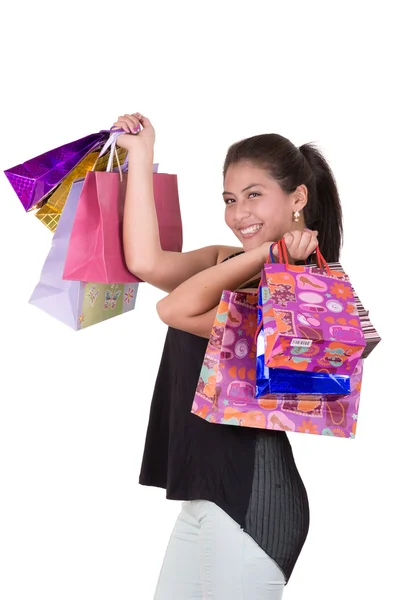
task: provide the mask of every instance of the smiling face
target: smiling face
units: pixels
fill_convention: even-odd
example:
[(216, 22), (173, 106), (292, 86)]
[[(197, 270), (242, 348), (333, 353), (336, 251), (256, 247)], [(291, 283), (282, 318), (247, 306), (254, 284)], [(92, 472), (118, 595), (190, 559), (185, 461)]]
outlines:
[[(298, 229), (304, 229), (304, 221), (302, 211), (307, 201), (307, 188), (303, 185), (299, 186), (296, 191), (288, 195), (281, 188), (277, 181), (268, 176), (266, 170), (247, 161), (243, 161), (229, 166), (225, 176), (223, 197), (226, 204), (225, 221), (242, 244), (245, 251), (257, 247), (266, 242), (278, 241), (286, 233)], [(293, 215), (294, 211), (299, 211), (301, 216), (298, 223), (294, 222)]]

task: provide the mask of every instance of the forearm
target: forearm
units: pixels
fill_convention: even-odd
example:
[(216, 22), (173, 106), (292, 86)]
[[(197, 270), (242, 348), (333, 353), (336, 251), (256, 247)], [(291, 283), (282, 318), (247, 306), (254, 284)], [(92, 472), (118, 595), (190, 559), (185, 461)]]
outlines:
[(242, 254), (227, 261), (207, 269), (195, 275), (180, 285), (166, 297), (157, 304), (158, 313), (168, 318), (175, 314), (187, 317), (194, 317), (206, 313), (219, 304), (223, 289), (233, 290), (258, 274), (261, 270), (268, 255), (270, 244), (263, 244), (262, 246)]
[(156, 264), (161, 252), (157, 215), (155, 207), (153, 187), (153, 153), (139, 148), (129, 154), (129, 164), (123, 223), (123, 238), (125, 259), (129, 269), (140, 276), (140, 272)]

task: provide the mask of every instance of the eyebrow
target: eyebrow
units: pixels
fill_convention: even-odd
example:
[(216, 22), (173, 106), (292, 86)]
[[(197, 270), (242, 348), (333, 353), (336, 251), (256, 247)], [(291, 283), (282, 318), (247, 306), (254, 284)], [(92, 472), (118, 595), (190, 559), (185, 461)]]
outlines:
[[(262, 184), (256, 183), (252, 184), (251, 184), (243, 189), (241, 192), (242, 193), (250, 189), (250, 188), (258, 186), (261, 187), (265, 188), (266, 187)], [(233, 193), (226, 191), (224, 191), (222, 195), (234, 195)]]

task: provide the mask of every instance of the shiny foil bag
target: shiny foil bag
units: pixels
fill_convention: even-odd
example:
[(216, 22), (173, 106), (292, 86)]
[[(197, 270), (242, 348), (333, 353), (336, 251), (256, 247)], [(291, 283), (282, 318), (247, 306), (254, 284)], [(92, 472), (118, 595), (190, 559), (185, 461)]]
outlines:
[[(108, 158), (106, 155), (99, 158), (99, 152), (91, 152), (88, 156), (84, 157), (80, 163), (67, 175), (63, 181), (47, 199), (45, 204), (36, 212), (35, 216), (49, 229), (54, 232), (57, 226), (61, 214), (72, 185), (75, 180), (85, 177), (87, 172), (92, 170), (94, 166), (97, 171), (105, 171), (107, 166)], [(118, 147), (117, 151), (120, 162), (125, 160), (127, 151)], [(116, 168), (118, 164), (115, 156), (113, 166)]]
[(32, 208), (49, 195), (50, 192), (56, 188), (70, 171), (89, 153), (104, 143), (110, 134), (107, 130), (94, 134), (92, 134), (44, 153), (21, 164), (6, 170), (5, 174), (26, 211)]

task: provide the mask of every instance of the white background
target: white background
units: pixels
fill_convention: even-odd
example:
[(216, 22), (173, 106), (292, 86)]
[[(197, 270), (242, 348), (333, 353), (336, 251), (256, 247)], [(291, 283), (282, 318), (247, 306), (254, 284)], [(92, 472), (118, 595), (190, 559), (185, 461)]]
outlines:
[[(184, 229), (184, 251), (212, 243), (237, 243), (223, 221), (221, 166), (229, 144), (256, 133), (278, 132), (298, 145), (313, 140), (321, 146), (336, 175), (344, 210), (345, 234), (342, 262), (384, 341), (367, 360), (356, 441), (292, 433), (290, 440), (311, 501), (310, 533), (283, 597), (287, 599), (395, 598), (398, 566), (398, 446), (399, 390), (395, 374), (399, 362), (395, 350), (396, 272), (399, 232), (399, 154), (398, 33), (394, 16), (396, 2), (223, 2), (95, 2), (70, 0), (63, 5), (40, 0), (8, 3), (1, 13), (1, 171), (50, 149), (110, 126), (120, 113), (140, 111), (151, 118), (157, 131), (156, 156), (161, 171), (178, 173)], [(151, 600), (165, 548), (181, 504), (165, 500), (163, 491), (137, 485), (151, 396), (166, 330), (157, 319), (155, 304), (163, 292), (142, 285), (136, 311), (77, 333), (27, 303), (51, 245), (51, 234), (31, 213), (26, 215), (4, 175), (0, 180), (1, 349), (0, 409), (0, 599), (4, 600)]]

